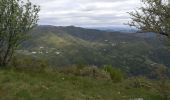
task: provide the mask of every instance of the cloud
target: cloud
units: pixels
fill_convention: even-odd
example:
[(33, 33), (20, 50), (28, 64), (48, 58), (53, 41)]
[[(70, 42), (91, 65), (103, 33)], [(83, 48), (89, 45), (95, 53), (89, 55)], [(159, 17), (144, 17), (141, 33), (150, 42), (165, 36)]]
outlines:
[(40, 17), (39, 24), (44, 24), (57, 25), (55, 26), (62, 25), (68, 25), (87, 26), (102, 26), (119, 25), (123, 25), (123, 23), (127, 23), (129, 19), (129, 15), (126, 13), (131, 11), (135, 8), (139, 6), (140, 6), (140, 0), (29, 0), (34, 3), (41, 6)]

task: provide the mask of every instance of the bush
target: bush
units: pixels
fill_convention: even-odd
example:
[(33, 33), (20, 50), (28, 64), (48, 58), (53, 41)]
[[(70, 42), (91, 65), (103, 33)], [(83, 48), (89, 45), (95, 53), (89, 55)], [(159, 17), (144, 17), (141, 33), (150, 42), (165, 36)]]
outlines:
[(123, 74), (121, 70), (116, 68), (114, 68), (110, 65), (105, 65), (103, 69), (104, 69), (105, 72), (109, 73), (111, 78), (113, 81), (114, 82), (121, 82), (123, 79)]
[(27, 56), (22, 55), (22, 56), (23, 57), (19, 56), (13, 58), (11, 63), (10, 66), (11, 66), (17, 69), (17, 70), (32, 71), (39, 72), (44, 71), (44, 69), (50, 65), (48, 63), (45, 59), (33, 57)]
[(141, 76), (136, 76), (138, 77), (132, 77), (125, 81), (127, 87), (125, 88), (143, 88), (148, 90), (153, 88), (153, 85), (151, 81), (145, 77)]
[(108, 73), (104, 71), (99, 69), (98, 67), (94, 66), (81, 66), (77, 65), (79, 66), (73, 66), (62, 68), (60, 69), (60, 73), (61, 72), (68, 75), (69, 74), (79, 76), (90, 77), (98, 79), (110, 80), (111, 79), (109, 74)]
[(80, 73), (81, 68), (80, 70), (80, 68), (74, 65), (75, 66), (63, 67), (58, 69), (59, 71), (59, 72), (69, 75), (67, 74), (75, 75), (79, 75)]
[(99, 69), (98, 67), (94, 66), (88, 66), (90, 67), (85, 67), (81, 70), (80, 71), (80, 75), (82, 76), (86, 76), (93, 77), (97, 79), (101, 79), (110, 80), (111, 79), (109, 74), (104, 71)]

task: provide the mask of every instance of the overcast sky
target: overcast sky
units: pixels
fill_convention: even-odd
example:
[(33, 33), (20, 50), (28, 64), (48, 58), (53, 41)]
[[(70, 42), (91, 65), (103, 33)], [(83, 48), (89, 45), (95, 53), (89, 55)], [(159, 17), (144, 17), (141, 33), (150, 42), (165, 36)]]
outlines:
[(99, 27), (117, 25), (122, 25), (130, 20), (128, 14), (126, 13), (132, 11), (136, 8), (140, 6), (140, 0), (29, 0), (31, 1), (35, 4), (37, 4), (41, 6), (41, 10), (39, 14), (40, 17), (39, 24), (48, 25), (65, 26), (72, 25), (85, 27), (88, 26), (95, 26)]

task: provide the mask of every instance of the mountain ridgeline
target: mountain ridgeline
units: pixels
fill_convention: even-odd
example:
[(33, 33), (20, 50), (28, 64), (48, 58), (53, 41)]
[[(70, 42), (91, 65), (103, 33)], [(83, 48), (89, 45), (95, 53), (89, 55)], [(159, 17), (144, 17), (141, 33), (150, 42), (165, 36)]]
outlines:
[(161, 65), (168, 67), (170, 67), (170, 63), (169, 63), (168, 59), (170, 59), (170, 55), (168, 47), (165, 43), (165, 37), (158, 38), (156, 34), (152, 33), (131, 33), (125, 34), (127, 33), (113, 32), (103, 31), (92, 29), (87, 29), (78, 27), (70, 26), (65, 27), (59, 26), (42, 26), (44, 25), (35, 27), (30, 33), (30, 39), (24, 43), (22, 47), (18, 51), (19, 54), (26, 55), (30, 55), (30, 56), (48, 61), (51, 66), (58, 67), (74, 65), (93, 65), (97, 66), (110, 65), (125, 71), (130, 75), (146, 75), (150, 76), (150, 73), (152, 70), (154, 68)]

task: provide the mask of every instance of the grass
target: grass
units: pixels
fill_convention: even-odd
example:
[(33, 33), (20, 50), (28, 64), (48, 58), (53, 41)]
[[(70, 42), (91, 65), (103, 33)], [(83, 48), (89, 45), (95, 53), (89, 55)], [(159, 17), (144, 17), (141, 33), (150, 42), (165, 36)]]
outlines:
[(97, 79), (90, 77), (86, 77), (71, 75), (67, 75), (60, 72), (48, 69), (49, 70), (36, 72), (27, 71), (12, 69), (0, 69), (0, 100), (127, 100), (135, 98), (144, 98), (144, 100), (162, 100), (158, 94), (154, 91), (143, 88), (129, 88), (125, 87), (128, 86), (129, 80), (124, 80), (123, 82), (119, 83), (114, 83), (110, 80)]

